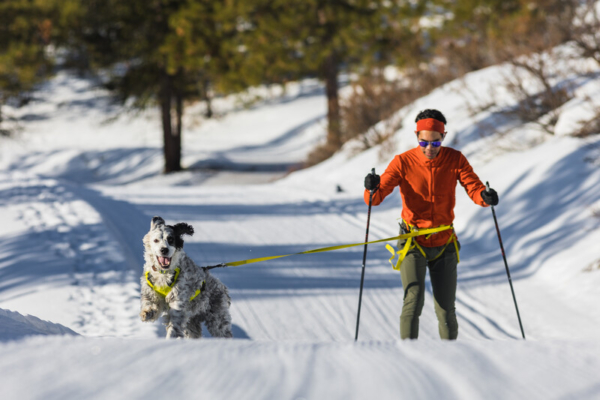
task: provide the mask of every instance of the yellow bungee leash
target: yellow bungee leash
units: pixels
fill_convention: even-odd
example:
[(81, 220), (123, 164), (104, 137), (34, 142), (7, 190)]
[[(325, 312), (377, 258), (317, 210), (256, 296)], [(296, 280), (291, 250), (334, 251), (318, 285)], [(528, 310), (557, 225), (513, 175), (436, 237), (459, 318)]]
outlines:
[[(408, 246), (404, 246), (403, 250), (395, 252), (392, 246), (388, 244), (386, 248), (394, 254), (390, 260), (394, 269), (399, 270), (402, 261), (406, 254), (414, 245), (411, 246), (412, 238), (417, 236), (428, 235), (430, 236), (436, 233), (450, 229), (453, 229), (452, 225), (444, 225), (439, 227), (419, 229), (414, 228), (408, 233), (397, 236), (366, 242), (357, 243), (334, 246), (319, 248), (296, 253), (249, 259), (231, 262), (205, 267), (207, 269), (219, 268), (231, 266), (232, 267), (261, 262), (296, 255), (308, 254), (325, 252), (369, 244), (380, 243), (390, 241), (407, 239)], [(395, 267), (392, 260), (398, 253), (399, 259)], [(456, 239), (453, 233), (454, 240), (456, 245)], [(422, 253), (424, 251), (419, 246)]]

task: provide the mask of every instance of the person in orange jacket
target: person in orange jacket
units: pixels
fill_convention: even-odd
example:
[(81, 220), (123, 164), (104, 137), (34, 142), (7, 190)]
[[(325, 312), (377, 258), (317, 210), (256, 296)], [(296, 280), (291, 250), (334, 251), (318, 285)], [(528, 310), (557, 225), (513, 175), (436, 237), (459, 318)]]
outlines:
[(439, 334), (442, 339), (457, 339), (458, 325), (455, 312), (458, 254), (460, 247), (453, 229), (456, 183), (460, 182), (473, 202), (484, 207), (498, 204), (498, 194), (492, 189), (488, 192), (461, 151), (441, 146), (446, 134), (445, 128), (446, 118), (439, 110), (427, 109), (417, 114), (415, 134), (419, 145), (415, 148), (395, 156), (381, 176), (370, 174), (365, 178), (364, 202), (369, 203), (370, 191), (374, 190), (372, 205), (378, 205), (398, 186), (403, 203), (401, 233), (427, 228), (445, 229), (432, 235), (417, 236), (412, 239), (399, 241), (398, 248), (406, 251), (400, 265), (401, 277), (404, 290), (404, 299), (400, 321), (400, 335), (402, 339), (417, 339), (419, 329), (419, 319), (424, 303), (426, 269), (429, 268), (436, 313), (439, 324)]

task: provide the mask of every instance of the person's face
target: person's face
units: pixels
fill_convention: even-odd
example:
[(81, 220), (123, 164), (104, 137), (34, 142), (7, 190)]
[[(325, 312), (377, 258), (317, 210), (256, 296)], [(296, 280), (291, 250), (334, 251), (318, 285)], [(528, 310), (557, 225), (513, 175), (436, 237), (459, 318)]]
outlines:
[(439, 147), (434, 147), (430, 142), (442, 142), (444, 138), (444, 135), (436, 131), (422, 130), (417, 133), (417, 138), (420, 142), (425, 141), (429, 142), (426, 147), (419, 146), (424, 155), (430, 160), (434, 159), (439, 153), (441, 148), (441, 144)]

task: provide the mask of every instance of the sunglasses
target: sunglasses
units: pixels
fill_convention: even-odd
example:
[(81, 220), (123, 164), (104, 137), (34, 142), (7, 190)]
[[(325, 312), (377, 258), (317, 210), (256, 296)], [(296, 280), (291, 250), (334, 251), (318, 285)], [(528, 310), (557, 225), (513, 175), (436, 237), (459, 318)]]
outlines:
[(420, 139), (419, 144), (420, 146), (424, 148), (431, 144), (432, 147), (437, 148), (441, 146), (442, 142), (443, 141), (421, 141)]

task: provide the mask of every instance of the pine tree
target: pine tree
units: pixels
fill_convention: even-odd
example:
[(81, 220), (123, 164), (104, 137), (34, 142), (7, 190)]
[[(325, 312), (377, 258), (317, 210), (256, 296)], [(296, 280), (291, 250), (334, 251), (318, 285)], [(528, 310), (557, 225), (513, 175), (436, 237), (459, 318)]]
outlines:
[(107, 85), (122, 103), (138, 109), (158, 105), (160, 110), (164, 143), (165, 173), (181, 171), (181, 148), (182, 120), (185, 102), (198, 99), (207, 100), (210, 86), (226, 88), (245, 85), (233, 72), (240, 53), (236, 44), (238, 33), (236, 22), (236, 1), (215, 2), (208, 0), (96, 0), (86, 1), (80, 0), (81, 12), (72, 16), (72, 25), (75, 33), (85, 45), (92, 67), (110, 72), (110, 81)]
[(381, 57), (392, 42), (389, 35), (393, 30), (390, 24), (386, 22), (385, 15), (389, 16), (394, 4), (388, 1), (356, 0), (255, 0), (246, 15), (253, 34), (246, 37), (249, 55), (246, 60), (254, 70), (262, 69), (265, 80), (270, 82), (284, 81), (310, 75), (316, 75), (325, 82), (328, 124), (327, 145), (332, 153), (342, 145), (342, 137), (340, 115), (338, 75), (343, 65), (348, 71), (354, 66), (365, 68), (377, 61), (377, 56)]
[[(47, 77), (51, 72), (52, 62), (46, 51), (51, 39), (53, 26), (51, 18), (51, 6), (42, 0), (3, 0), (0, 4), (0, 125), (3, 121), (2, 106), (12, 99), (22, 102), (26, 100), (29, 94), (37, 84)], [(4, 129), (0, 126), (0, 133), (9, 134), (10, 130)]]

